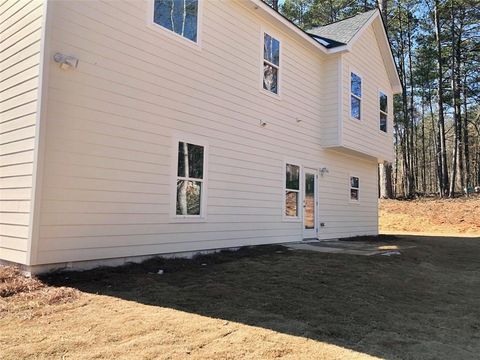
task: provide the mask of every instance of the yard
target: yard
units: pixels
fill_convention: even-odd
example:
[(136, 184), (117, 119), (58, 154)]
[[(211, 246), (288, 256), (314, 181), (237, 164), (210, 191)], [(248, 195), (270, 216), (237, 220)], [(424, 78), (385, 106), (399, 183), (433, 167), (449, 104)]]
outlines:
[(58, 275), (33, 283), (15, 276), (0, 275), (0, 294), (8, 295), (8, 287), (16, 289), (17, 294), (0, 299), (0, 354), (2, 359), (32, 358), (79, 359), (93, 358), (230, 359), (246, 358), (255, 359), (367, 359), (374, 357), (393, 359), (478, 359), (480, 346), (480, 238), (398, 237), (387, 236), (381, 239), (383, 244), (411, 247), (394, 256), (357, 256), (290, 250), (276, 245), (242, 250), (236, 253), (222, 253), (193, 260), (157, 260), (129, 267)]

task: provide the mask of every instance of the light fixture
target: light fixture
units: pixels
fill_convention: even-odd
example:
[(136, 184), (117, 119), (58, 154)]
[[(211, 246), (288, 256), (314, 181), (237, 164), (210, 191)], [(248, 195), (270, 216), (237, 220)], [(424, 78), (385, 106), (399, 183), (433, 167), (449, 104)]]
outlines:
[(65, 55), (60, 53), (56, 53), (53, 58), (55, 62), (59, 64), (61, 69), (65, 70), (77, 68), (79, 60), (76, 57), (70, 56)]
[(330, 172), (329, 171), (326, 167), (324, 167), (319, 170), (320, 172), (320, 174), (323, 178), (324, 174), (328, 173), (327, 174)]

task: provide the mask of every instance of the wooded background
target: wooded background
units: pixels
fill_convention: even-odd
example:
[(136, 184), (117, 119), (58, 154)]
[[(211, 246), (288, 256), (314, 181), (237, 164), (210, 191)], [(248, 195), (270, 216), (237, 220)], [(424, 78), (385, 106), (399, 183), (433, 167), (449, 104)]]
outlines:
[(393, 164), (380, 164), (379, 169), (379, 195), (383, 198), (409, 198), (435, 194), (442, 197), (451, 197), (471, 194), (480, 183), (480, 78), (479, 74), (480, 56), (480, 0), (425, 0), (421, 1), (401, 0), (279, 0), (264, 0), (304, 30), (340, 20), (379, 7), (387, 31), (404, 92), (394, 98), (394, 139), (396, 160)]

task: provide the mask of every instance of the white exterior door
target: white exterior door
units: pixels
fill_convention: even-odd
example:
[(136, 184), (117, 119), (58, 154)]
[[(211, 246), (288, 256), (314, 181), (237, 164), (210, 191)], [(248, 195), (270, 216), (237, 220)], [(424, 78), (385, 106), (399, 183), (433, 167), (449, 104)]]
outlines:
[(318, 170), (305, 168), (304, 170), (303, 179), (304, 183), (303, 190), (303, 238), (306, 239), (317, 238), (317, 200), (318, 174)]

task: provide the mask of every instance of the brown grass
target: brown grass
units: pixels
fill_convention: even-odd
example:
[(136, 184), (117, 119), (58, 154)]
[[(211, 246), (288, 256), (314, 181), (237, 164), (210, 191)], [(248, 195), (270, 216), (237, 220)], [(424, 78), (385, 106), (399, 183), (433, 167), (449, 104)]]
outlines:
[(451, 235), (458, 234), (480, 236), (480, 196), (473, 196), (469, 198), (449, 199), (422, 199), (410, 201), (388, 200), (380, 200), (380, 232), (443, 234)]
[[(477, 359), (480, 352), (480, 239), (395, 237), (381, 237), (386, 246), (415, 247), (402, 250), (400, 256), (357, 256), (286, 250), (281, 247), (261, 247), (203, 257), (192, 260), (152, 260), (143, 264), (111, 269), (101, 269), (80, 273), (58, 274), (42, 279), (44, 287), (31, 292), (62, 290), (66, 286), (80, 290), (81, 294), (70, 302), (46, 301), (31, 316), (28, 308), (19, 305), (34, 300), (30, 297), (18, 298), (17, 306), (0, 315), (0, 352), (2, 359), (132, 359), (369, 359), (375, 357), (394, 359)], [(159, 269), (165, 269), (163, 276), (156, 273)]]

